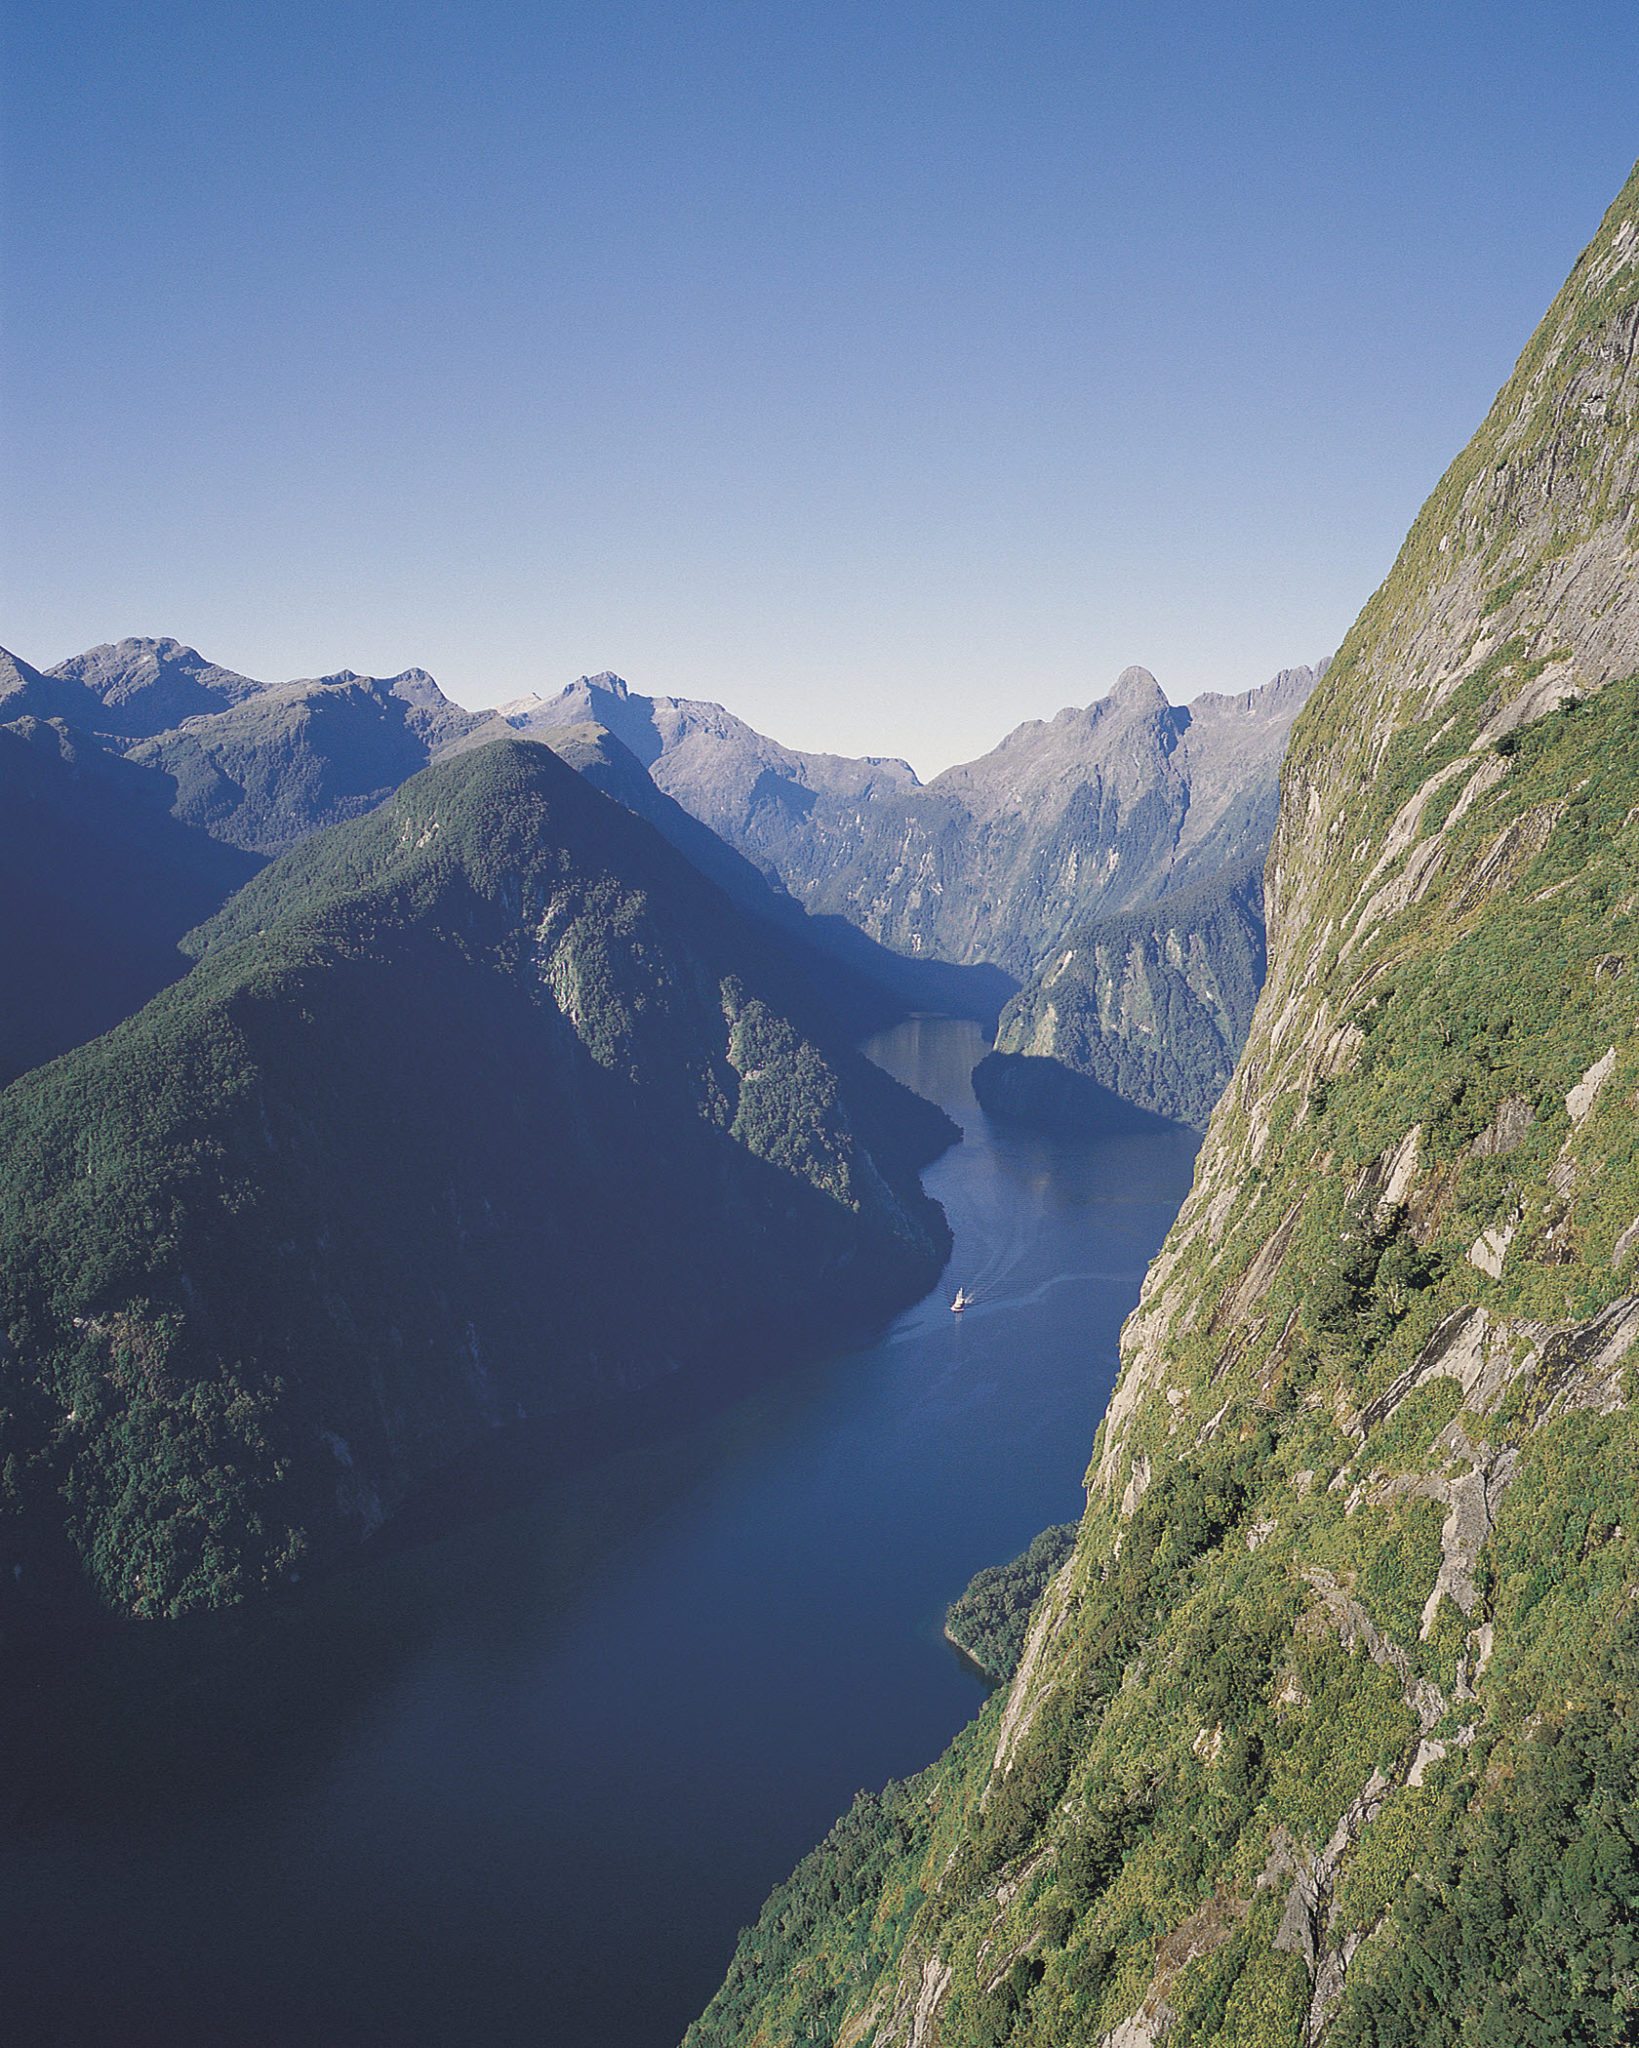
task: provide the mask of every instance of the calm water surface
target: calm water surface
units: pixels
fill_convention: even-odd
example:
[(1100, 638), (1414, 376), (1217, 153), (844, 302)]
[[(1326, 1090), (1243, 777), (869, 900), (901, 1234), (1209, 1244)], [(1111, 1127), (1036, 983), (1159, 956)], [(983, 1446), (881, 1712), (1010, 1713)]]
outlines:
[[(0, 2008), (9, 2041), (265, 2048), (537, 2043), (566, 2048), (670, 2048), (717, 1984), (739, 1926), (859, 1789), (922, 1767), (977, 1707), (981, 1687), (939, 1635), (943, 1609), (976, 1568), (1015, 1555), (1043, 1525), (1079, 1512), (1081, 1475), (1114, 1372), (1118, 1328), (1189, 1182), (1190, 1135), (1056, 1141), (990, 1127), (966, 1085), (984, 1043), (976, 1026), (921, 1018), (869, 1048), (894, 1073), (951, 1110), (968, 1134), (927, 1176), (953, 1223), (957, 1250), (943, 1285), (872, 1344), (778, 1378), (754, 1396), (483, 1525), (345, 1573), (232, 1637), (138, 1646), (36, 1697), (57, 1749), (10, 1797), (24, 1812), (0, 1855)], [(960, 1320), (945, 1306), (958, 1279), (978, 1296)]]

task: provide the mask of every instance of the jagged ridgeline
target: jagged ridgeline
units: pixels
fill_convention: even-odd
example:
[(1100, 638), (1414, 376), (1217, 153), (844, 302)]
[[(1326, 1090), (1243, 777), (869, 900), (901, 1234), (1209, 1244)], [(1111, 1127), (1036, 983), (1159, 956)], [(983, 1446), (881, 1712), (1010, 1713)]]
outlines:
[(1129, 667), (1102, 700), (1018, 726), (982, 759), (946, 770), (923, 787), (904, 761), (805, 754), (770, 741), (714, 704), (638, 696), (615, 676), (587, 678), (551, 701), (531, 698), (503, 708), (500, 715), (531, 734), (589, 720), (607, 727), (637, 754), (660, 787), (779, 881), (811, 911), (846, 918), (873, 940), (921, 962), (982, 963), (1024, 978), (1090, 923), (1186, 889), (1264, 856), (1275, 812), (1278, 763), (1296, 713), (1324, 668), (1284, 670), (1262, 688), (1233, 696), (1206, 694), (1187, 707), (1170, 705), (1149, 671)]
[(1625, 188), (1471, 444), (1442, 480), (1293, 735), (1269, 872), (1270, 973), (1236, 1077), (1211, 1122), (1193, 1189), (1124, 1334), (1122, 1376), (1098, 1441), (1078, 1548), (1038, 1604), (1014, 1682), (924, 1777), (863, 1802), (772, 1898), (689, 2042), (961, 2048), (1326, 2043), (1373, 2048), (1632, 2042), (1639, 2030), (1639, 1495), (1633, 1341), (1639, 1330), (1639, 578), (1632, 523), (1639, 459), (1639, 178)]
[(266, 684), (223, 667), (173, 639), (131, 639), (90, 649), (43, 672), (0, 651), (0, 716), (59, 720), (79, 735), (96, 735), (154, 776), (179, 822), (261, 856), (283, 853), (314, 829), (364, 815), (411, 775), (448, 752), (509, 730), (491, 714), (468, 712), (446, 700), (431, 677), (415, 668), (386, 679), (349, 672), (279, 684)]
[(111, 1034), (17, 1080), (0, 1097), (0, 1458), (6, 1587), (51, 1603), (89, 1594), (127, 1614), (166, 1615), (234, 1600), (369, 1531), (427, 1474), (498, 1426), (568, 1415), (732, 1347), (766, 1346), (772, 1370), (799, 1330), (895, 1308), (931, 1283), (949, 1247), (943, 1218), (915, 1177), (954, 1127), (852, 1051), (786, 959), (654, 831), (536, 744), (511, 738), (425, 770), (368, 817), (315, 836), (259, 875), (192, 939), (198, 965)]

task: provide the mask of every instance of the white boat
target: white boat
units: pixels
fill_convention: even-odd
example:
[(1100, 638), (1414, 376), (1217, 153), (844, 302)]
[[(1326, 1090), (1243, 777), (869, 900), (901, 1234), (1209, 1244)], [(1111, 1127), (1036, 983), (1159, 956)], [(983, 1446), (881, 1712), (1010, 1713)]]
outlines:
[(961, 1313), (971, 1304), (973, 1297), (968, 1294), (964, 1288), (959, 1286), (956, 1294), (950, 1305), (952, 1313)]

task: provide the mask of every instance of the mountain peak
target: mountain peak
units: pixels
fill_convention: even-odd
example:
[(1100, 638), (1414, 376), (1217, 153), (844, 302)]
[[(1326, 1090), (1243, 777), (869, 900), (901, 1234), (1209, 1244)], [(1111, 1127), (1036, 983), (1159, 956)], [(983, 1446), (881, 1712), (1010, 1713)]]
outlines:
[(628, 699), (631, 694), (629, 686), (625, 680), (613, 672), (607, 671), (593, 675), (583, 676), (574, 687), (602, 691), (623, 701)]
[(146, 737), (181, 724), (187, 717), (219, 710), (262, 692), (266, 685), (210, 661), (191, 646), (168, 637), (131, 637), (100, 645), (59, 663), (46, 673), (50, 682), (67, 686), (50, 706), (76, 722), (126, 739)]
[(1108, 702), (1136, 708), (1151, 705), (1164, 705), (1167, 700), (1153, 674), (1142, 666), (1130, 665), (1121, 672), (1108, 695)]
[(218, 665), (207, 661), (197, 649), (170, 636), (127, 636), (115, 642), (102, 643), (57, 665), (54, 674), (73, 673), (84, 678), (113, 677), (123, 680), (140, 675), (154, 675), (167, 668), (219, 672)]

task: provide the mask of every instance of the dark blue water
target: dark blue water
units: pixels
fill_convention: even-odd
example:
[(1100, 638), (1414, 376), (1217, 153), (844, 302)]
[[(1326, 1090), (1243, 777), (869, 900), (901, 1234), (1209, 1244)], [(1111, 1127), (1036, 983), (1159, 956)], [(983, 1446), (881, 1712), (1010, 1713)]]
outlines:
[[(916, 1019), (870, 1048), (899, 1076), (951, 1109), (968, 1134), (927, 1176), (955, 1228), (957, 1251), (943, 1286), (871, 1346), (772, 1377), (756, 1396), (480, 1526), (351, 1571), (233, 1637), (139, 1649), (35, 1702), (59, 1733), (57, 1752), (0, 1861), (0, 1997), (9, 2041), (422, 2048), (531, 2043), (580, 2048), (669, 2048), (716, 1986), (739, 1927), (854, 1794), (927, 1764), (980, 1702), (980, 1685), (940, 1637), (943, 1609), (975, 1569), (1016, 1554), (1043, 1525), (1078, 1513), (1082, 1472), (1114, 1372), (1118, 1328), (1190, 1179), (1189, 1136), (1049, 1140), (990, 1128), (966, 1087), (984, 1041), (966, 1023)], [(961, 1319), (945, 1306), (958, 1279), (979, 1297)]]

